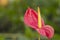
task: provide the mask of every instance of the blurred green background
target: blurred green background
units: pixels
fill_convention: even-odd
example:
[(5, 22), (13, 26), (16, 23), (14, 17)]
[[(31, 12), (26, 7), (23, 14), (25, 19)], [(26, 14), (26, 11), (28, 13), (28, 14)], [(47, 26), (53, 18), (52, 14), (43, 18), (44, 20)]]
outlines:
[[(8, 4), (4, 6), (0, 5), (0, 40), (16, 40), (14, 39), (19, 40), (37, 40), (38, 38), (38, 33), (36, 31), (24, 24), (23, 18), (26, 10), (27, 10), (28, 7), (30, 7), (37, 11), (37, 7), (39, 6), (41, 10), (41, 14), (45, 22), (45, 24), (49, 24), (50, 25), (54, 28), (55, 32), (54, 37), (50, 40), (60, 40), (60, 0), (9, 0)], [(41, 36), (41, 40), (47, 40), (47, 38)]]

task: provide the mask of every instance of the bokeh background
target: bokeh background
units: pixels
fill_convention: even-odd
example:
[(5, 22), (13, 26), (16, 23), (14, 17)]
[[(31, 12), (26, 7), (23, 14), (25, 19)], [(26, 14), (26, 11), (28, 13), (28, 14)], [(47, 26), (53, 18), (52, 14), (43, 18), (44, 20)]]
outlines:
[[(27, 10), (28, 7), (30, 7), (37, 11), (37, 7), (39, 6), (41, 10), (41, 15), (45, 22), (45, 24), (49, 24), (50, 25), (54, 28), (55, 32), (54, 37), (50, 40), (60, 40), (60, 0), (4, 0), (2, 1), (0, 0), (0, 40), (37, 40), (38, 38), (38, 33), (36, 31), (24, 24), (23, 18), (26, 10)], [(46, 37), (42, 37), (41, 35), (41, 40), (47, 40), (47, 38)]]

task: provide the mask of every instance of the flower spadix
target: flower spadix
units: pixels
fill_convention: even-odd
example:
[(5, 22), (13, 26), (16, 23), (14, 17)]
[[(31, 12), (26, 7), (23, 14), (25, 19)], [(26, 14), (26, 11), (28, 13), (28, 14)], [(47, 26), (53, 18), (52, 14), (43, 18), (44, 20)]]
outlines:
[(54, 29), (49, 25), (45, 25), (44, 21), (41, 16), (40, 13), (39, 6), (38, 8), (38, 12), (34, 11), (32, 8), (28, 8), (26, 11), (25, 15), (24, 16), (24, 23), (30, 27), (34, 29), (40, 34), (49, 38), (49, 39), (53, 37), (54, 33)]
[(38, 27), (41, 28), (42, 27), (41, 24), (41, 17), (40, 12), (40, 8), (38, 6)]

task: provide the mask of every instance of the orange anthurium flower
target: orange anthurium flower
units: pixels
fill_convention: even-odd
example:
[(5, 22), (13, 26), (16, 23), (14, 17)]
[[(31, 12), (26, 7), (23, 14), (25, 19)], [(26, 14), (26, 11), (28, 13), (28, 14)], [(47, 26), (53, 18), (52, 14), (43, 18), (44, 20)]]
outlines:
[(54, 33), (54, 29), (49, 25), (45, 25), (44, 21), (45, 20), (41, 19), (41, 28), (38, 27), (38, 13), (32, 9), (30, 8), (29, 7), (26, 11), (25, 15), (24, 16), (24, 23), (34, 29), (40, 34), (44, 36), (47, 36), (49, 39), (53, 37)]

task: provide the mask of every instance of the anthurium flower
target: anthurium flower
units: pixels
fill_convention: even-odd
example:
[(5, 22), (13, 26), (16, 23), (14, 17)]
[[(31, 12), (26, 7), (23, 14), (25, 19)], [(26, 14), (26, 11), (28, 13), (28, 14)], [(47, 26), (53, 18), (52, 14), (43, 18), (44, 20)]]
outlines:
[(54, 33), (54, 29), (49, 25), (45, 25), (44, 21), (41, 17), (41, 23), (42, 27), (40, 29), (38, 26), (38, 14), (37, 16), (38, 13), (32, 9), (30, 8), (29, 7), (26, 11), (26, 12), (24, 16), (24, 23), (30, 27), (34, 29), (40, 34), (49, 38), (49, 39), (53, 37)]

